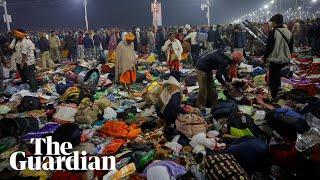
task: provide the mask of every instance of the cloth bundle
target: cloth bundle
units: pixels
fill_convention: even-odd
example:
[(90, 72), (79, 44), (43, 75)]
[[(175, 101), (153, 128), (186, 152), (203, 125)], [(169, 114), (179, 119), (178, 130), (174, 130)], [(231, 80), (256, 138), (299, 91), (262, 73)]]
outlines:
[(78, 110), (76, 114), (75, 115), (75, 121), (81, 124), (91, 124), (98, 120), (98, 114), (101, 113), (101, 112), (98, 106), (91, 102), (89, 98), (84, 98), (81, 102), (78, 108)]
[(99, 130), (99, 134), (103, 136), (108, 136), (120, 138), (125, 138), (132, 139), (136, 137), (142, 133), (141, 129), (135, 124), (131, 124), (129, 127), (124, 121), (109, 121), (104, 124), (104, 126)]
[(190, 138), (195, 135), (201, 132), (206, 133), (207, 129), (207, 124), (203, 118), (197, 115), (193, 114), (186, 114), (178, 116), (176, 122), (175, 122), (177, 130), (184, 134), (188, 137)]
[(80, 90), (79, 88), (75, 87), (72, 87), (68, 88), (64, 94), (60, 97), (61, 100), (65, 102), (68, 101), (77, 102), (79, 98)]

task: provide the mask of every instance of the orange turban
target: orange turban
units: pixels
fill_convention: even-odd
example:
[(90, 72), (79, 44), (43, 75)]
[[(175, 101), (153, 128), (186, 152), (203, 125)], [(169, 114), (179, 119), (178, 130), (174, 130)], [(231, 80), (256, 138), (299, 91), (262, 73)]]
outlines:
[(125, 39), (128, 41), (134, 41), (135, 37), (133, 34), (134, 33), (129, 32), (131, 33), (127, 33), (125, 36)]
[(232, 57), (233, 61), (235, 61), (237, 63), (241, 63), (244, 59), (243, 53), (239, 51), (236, 51), (232, 53)]
[(20, 30), (16, 30), (15, 29), (14, 34), (16, 37), (23, 38), (27, 36), (28, 35), (24, 32), (18, 31)]

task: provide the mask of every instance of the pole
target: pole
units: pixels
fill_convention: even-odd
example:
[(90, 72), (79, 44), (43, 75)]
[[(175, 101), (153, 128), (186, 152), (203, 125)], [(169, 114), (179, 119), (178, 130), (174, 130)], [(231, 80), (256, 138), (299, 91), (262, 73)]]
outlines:
[[(156, 23), (157, 19), (157, 12), (156, 11), (153, 12), (154, 14), (153, 18), (154, 17), (153, 21), (154, 25), (154, 29), (156, 35), (157, 32), (157, 21)], [(156, 5), (157, 1), (158, 0), (154, 0), (154, 7)]]
[[(208, 4), (208, 10), (207, 14), (208, 22), (208, 26), (210, 26), (210, 4)], [(208, 0), (208, 2), (209, 2), (209, 1)]]
[(5, 18), (7, 26), (7, 30), (10, 31), (11, 30), (10, 26), (10, 22), (8, 20), (8, 14), (6, 5), (7, 5), (6, 1), (4, 1), (3, 4), (5, 14)]
[(87, 10), (87, 0), (84, 0), (84, 6), (85, 12), (85, 16), (86, 30), (88, 31), (89, 30), (88, 23)]

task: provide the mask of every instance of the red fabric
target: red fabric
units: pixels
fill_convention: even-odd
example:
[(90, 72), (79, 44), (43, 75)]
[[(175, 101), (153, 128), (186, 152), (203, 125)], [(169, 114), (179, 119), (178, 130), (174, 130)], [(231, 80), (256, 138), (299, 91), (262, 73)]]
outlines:
[(132, 70), (132, 71), (129, 70), (127, 71), (120, 76), (120, 81), (122, 84), (126, 84), (128, 85), (134, 83), (136, 80), (136, 72)]
[(169, 67), (170, 71), (174, 70), (175, 71), (179, 71), (180, 66), (180, 62), (177, 60), (173, 60), (175, 61), (170, 61), (169, 63)]
[(84, 174), (85, 176), (85, 172), (81, 173), (77, 173), (66, 171), (56, 171), (52, 174), (51, 179), (54, 180), (82, 180), (83, 176)]
[(103, 152), (105, 153), (103, 154), (109, 155), (113, 155), (117, 153), (115, 152), (118, 152), (121, 147), (125, 144), (125, 141), (121, 139), (114, 139), (111, 143), (106, 146), (105, 147)]
[(294, 145), (292, 147), (284, 148), (282, 148), (278, 146), (272, 146), (269, 148), (271, 156), (273, 163), (282, 167), (284, 167), (288, 168), (296, 165), (297, 161), (297, 152)]
[(232, 64), (229, 69), (229, 78), (233, 79), (237, 78), (237, 65), (236, 64)]
[(295, 89), (303, 90), (304, 91), (308, 93), (308, 95), (313, 96), (315, 96), (317, 93), (317, 88), (315, 84), (296, 84), (298, 85), (294, 85)]
[(105, 64), (101, 66), (101, 73), (105, 74), (108, 73), (114, 73), (115, 72), (115, 68), (113, 67), (114, 68), (110, 68), (110, 66), (106, 64)]

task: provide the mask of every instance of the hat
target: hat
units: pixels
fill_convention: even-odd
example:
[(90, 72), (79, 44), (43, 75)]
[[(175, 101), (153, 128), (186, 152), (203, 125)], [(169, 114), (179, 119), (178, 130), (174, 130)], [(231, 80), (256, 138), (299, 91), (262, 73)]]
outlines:
[(134, 37), (133, 33), (129, 32), (131, 33), (127, 33), (125, 36), (126, 41), (133, 41), (135, 39), (135, 35)]
[(242, 62), (244, 59), (243, 53), (239, 51), (234, 51), (236, 52), (233, 52), (231, 56), (232, 56), (233, 61), (237, 62), (238, 63)]

